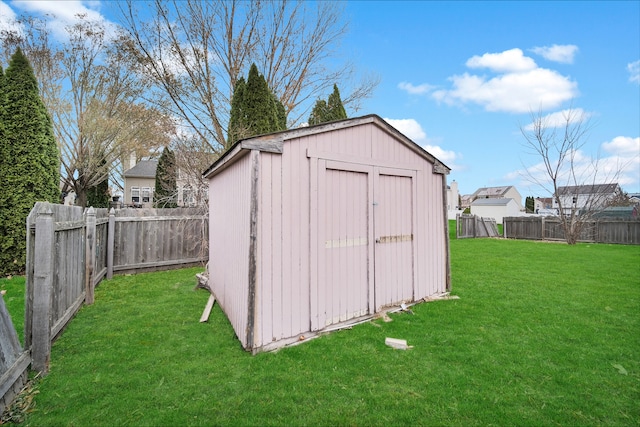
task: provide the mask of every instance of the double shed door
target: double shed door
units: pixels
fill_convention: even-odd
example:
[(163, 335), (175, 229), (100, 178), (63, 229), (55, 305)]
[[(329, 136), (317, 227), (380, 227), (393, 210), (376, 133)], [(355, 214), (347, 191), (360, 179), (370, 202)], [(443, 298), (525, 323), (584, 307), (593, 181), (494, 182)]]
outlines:
[(382, 307), (413, 299), (414, 272), (415, 188), (416, 174), (414, 170), (389, 168), (312, 158), (311, 211), (312, 230), (311, 275), (311, 330), (318, 330), (330, 325), (375, 312)]

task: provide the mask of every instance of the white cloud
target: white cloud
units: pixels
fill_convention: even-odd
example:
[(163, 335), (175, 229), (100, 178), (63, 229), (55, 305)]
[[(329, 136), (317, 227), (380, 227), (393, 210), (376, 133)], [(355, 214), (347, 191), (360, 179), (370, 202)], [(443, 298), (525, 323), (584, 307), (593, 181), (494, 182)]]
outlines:
[(433, 90), (434, 86), (427, 84), (422, 84), (415, 86), (413, 84), (406, 82), (402, 82), (398, 84), (398, 88), (405, 91), (410, 94), (415, 95), (420, 95), (425, 94)]
[(459, 156), (455, 152), (442, 149), (442, 148), (436, 145), (431, 145), (426, 133), (418, 122), (414, 119), (392, 119), (387, 118), (383, 119), (406, 136), (421, 146), (428, 152), (453, 169), (457, 169), (454, 163)]
[[(636, 188), (640, 185), (640, 137), (635, 138), (619, 136), (601, 145), (607, 155), (602, 157), (593, 157), (584, 152), (579, 150), (566, 158), (573, 158), (573, 166), (570, 171), (568, 163), (564, 164), (560, 171), (559, 186), (595, 183), (617, 183), (625, 189)], [(544, 163), (540, 162), (529, 167), (511, 172), (504, 177), (509, 180), (514, 181), (519, 178), (524, 182), (536, 184), (540, 188), (549, 190), (553, 187)], [(551, 159), (553, 164), (557, 159)]]
[(421, 125), (414, 119), (393, 119), (385, 118), (384, 120), (392, 126), (397, 129), (406, 136), (412, 140), (417, 143), (426, 142), (427, 138), (426, 132), (423, 130)]
[(633, 138), (631, 137), (619, 136), (612, 139), (611, 141), (603, 143), (602, 146), (606, 152), (621, 156), (630, 157), (636, 156), (640, 156), (640, 137)]
[(569, 64), (573, 63), (575, 54), (578, 52), (578, 47), (574, 45), (557, 45), (555, 44), (551, 46), (538, 47), (534, 47), (531, 51), (543, 57), (548, 60), (561, 63), (565, 63)]
[(453, 169), (457, 170), (460, 168), (454, 163), (458, 159), (458, 155), (453, 151), (445, 150), (439, 146), (436, 146), (427, 144), (422, 146), (425, 150), (434, 156), (439, 160), (443, 162), (448, 166)]
[[(567, 109), (549, 114), (543, 117), (542, 118), (542, 122), (546, 128), (557, 128), (564, 127), (568, 124), (574, 124), (588, 120), (593, 114), (585, 111), (581, 108), (574, 108), (572, 109)], [(534, 131), (534, 123), (530, 123), (524, 127), (524, 130), (529, 131)]]
[(453, 75), (449, 79), (452, 83), (452, 88), (432, 91), (431, 96), (437, 101), (452, 105), (476, 104), (481, 106), (487, 111), (497, 111), (515, 113), (525, 113), (538, 110), (542, 111), (558, 107), (564, 102), (572, 99), (578, 96), (578, 86), (576, 82), (554, 70), (539, 67), (531, 58), (524, 55), (521, 49), (516, 48), (497, 53), (486, 53), (481, 56), (474, 56), (465, 63), (468, 68), (488, 68), (494, 75), (477, 75), (466, 72), (461, 75)]
[(533, 59), (524, 56), (521, 49), (516, 48), (499, 53), (486, 53), (481, 56), (474, 56), (466, 62), (466, 66), (470, 68), (488, 68), (496, 72), (516, 72), (529, 71), (537, 68), (537, 66)]
[(13, 30), (20, 31), (19, 27), (15, 25), (15, 20), (17, 17), (16, 13), (13, 10), (6, 2), (0, 1), (0, 27), (4, 30)]
[(629, 80), (630, 82), (640, 84), (640, 60), (627, 64), (627, 69), (629, 73)]
[(114, 33), (115, 24), (108, 21), (98, 10), (100, 3), (95, 1), (86, 1), (71, 0), (63, 2), (51, 1), (15, 1), (11, 3), (14, 8), (36, 16), (47, 18), (47, 24), (56, 38), (63, 40), (68, 38), (66, 27), (73, 25), (79, 21), (78, 16), (83, 16), (86, 21), (94, 21), (102, 23), (105, 27), (108, 36)]
[(578, 92), (576, 83), (554, 71), (542, 68), (536, 68), (525, 72), (507, 73), (488, 79), (483, 76), (471, 75), (467, 73), (460, 76), (454, 76), (449, 79), (453, 82), (453, 89), (435, 91), (432, 96), (438, 101), (453, 105), (460, 103), (475, 103), (481, 105), (488, 111), (500, 111), (518, 113), (525, 113), (535, 109), (545, 110), (559, 106), (564, 102), (577, 96)]

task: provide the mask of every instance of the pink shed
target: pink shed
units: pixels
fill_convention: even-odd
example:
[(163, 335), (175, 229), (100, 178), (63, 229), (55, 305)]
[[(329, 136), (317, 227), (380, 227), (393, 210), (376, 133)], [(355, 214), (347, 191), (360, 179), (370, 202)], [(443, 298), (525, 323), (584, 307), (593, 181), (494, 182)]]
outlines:
[(445, 189), (449, 168), (376, 115), (360, 117), (240, 140), (203, 174), (209, 181), (209, 284), (245, 349), (254, 352), (274, 349), (340, 326), (366, 319), (388, 308), (450, 291), (449, 257)]

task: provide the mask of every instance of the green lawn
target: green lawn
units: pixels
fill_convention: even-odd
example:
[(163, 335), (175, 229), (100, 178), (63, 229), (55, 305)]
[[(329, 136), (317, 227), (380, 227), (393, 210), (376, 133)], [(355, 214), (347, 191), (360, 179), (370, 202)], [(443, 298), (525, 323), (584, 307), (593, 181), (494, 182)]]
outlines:
[[(117, 277), (98, 286), (95, 305), (84, 307), (53, 347), (50, 374), (36, 384), (35, 407), (23, 424), (36, 426), (295, 425), (465, 425), (640, 425), (640, 246), (549, 243), (492, 239), (451, 240), (453, 293), (461, 299), (415, 305), (414, 314), (392, 314), (393, 322), (374, 321), (277, 352), (251, 356), (241, 349), (231, 327), (217, 304), (208, 323), (197, 322), (209, 295), (203, 290), (194, 291), (196, 269)], [(385, 337), (406, 339), (413, 348), (404, 352), (384, 346)]]

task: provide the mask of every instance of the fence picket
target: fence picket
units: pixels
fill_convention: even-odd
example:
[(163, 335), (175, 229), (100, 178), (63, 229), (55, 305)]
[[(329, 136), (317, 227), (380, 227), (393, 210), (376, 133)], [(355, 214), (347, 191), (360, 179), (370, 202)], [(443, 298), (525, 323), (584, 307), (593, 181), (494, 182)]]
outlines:
[[(580, 234), (578, 241), (584, 242), (623, 244), (640, 244), (640, 218), (607, 218), (588, 221)], [(564, 233), (562, 229), (560, 219), (555, 217), (547, 217), (533, 216), (527, 217), (521, 216), (504, 218), (504, 231), (505, 237), (517, 239), (548, 240), (565, 240)]]

